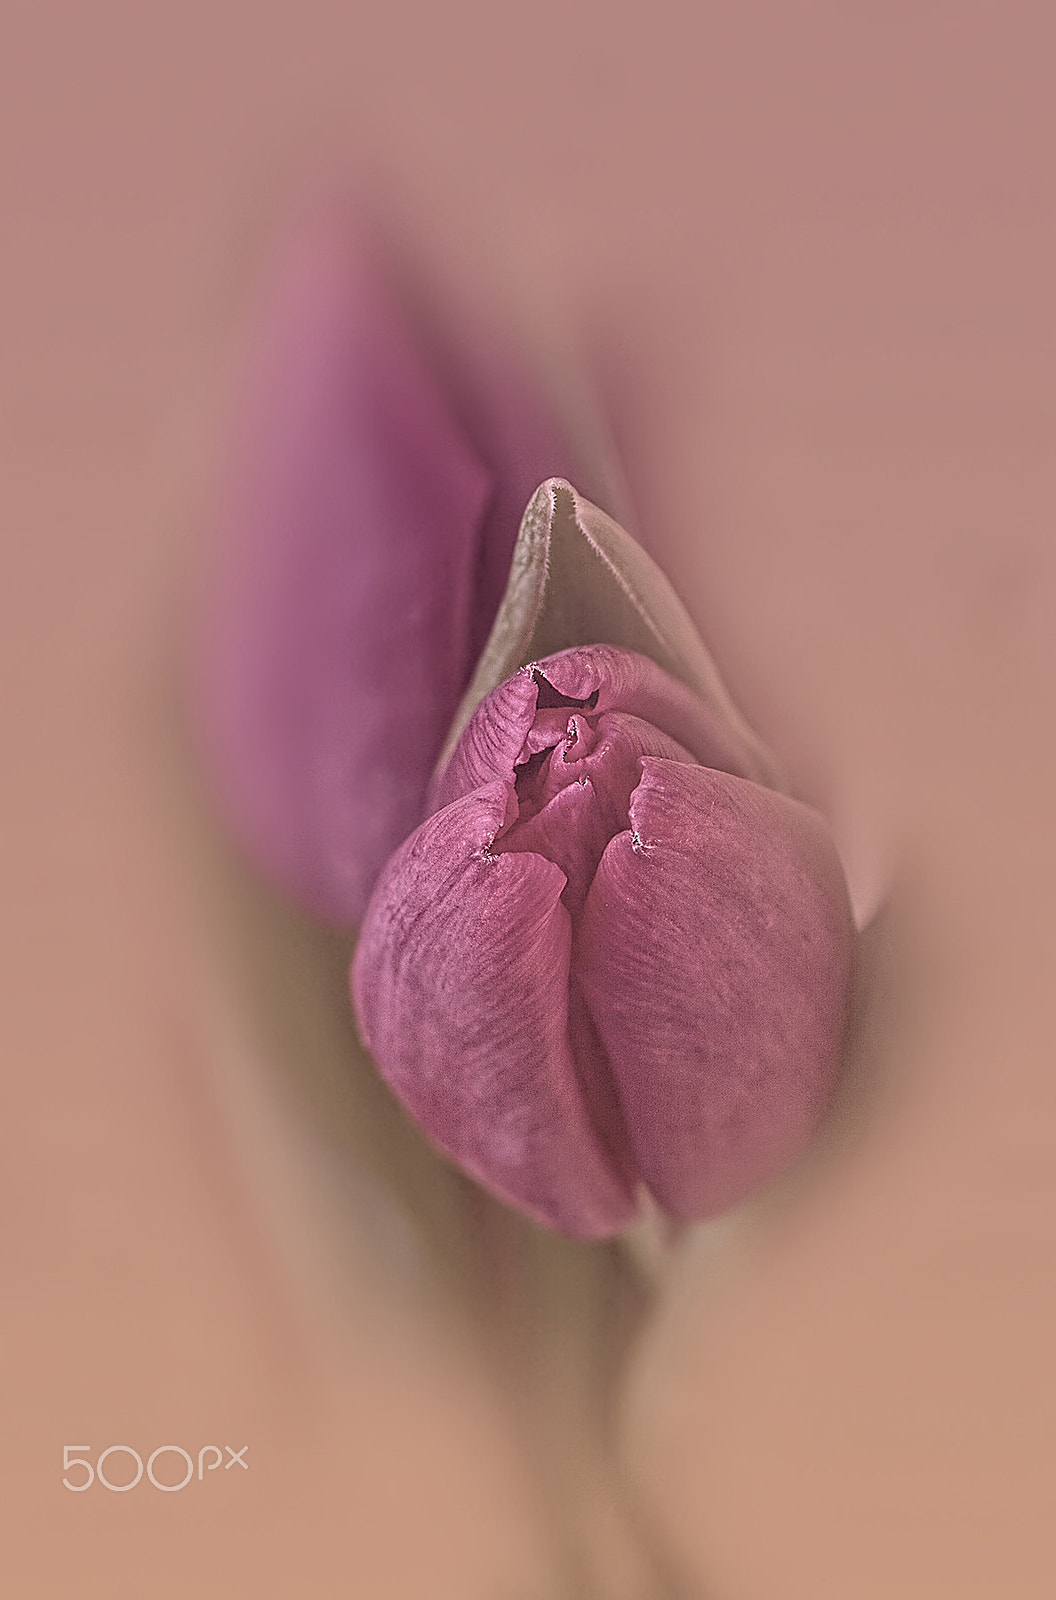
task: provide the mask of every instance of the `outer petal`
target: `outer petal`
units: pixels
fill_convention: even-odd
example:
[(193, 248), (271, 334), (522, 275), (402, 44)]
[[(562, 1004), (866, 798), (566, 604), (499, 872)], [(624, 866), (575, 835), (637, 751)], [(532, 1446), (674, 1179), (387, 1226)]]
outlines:
[(430, 790), (428, 809), (434, 811), (485, 785), (497, 782), (513, 783), (515, 768), (534, 720), (539, 688), (530, 670), (524, 669), (494, 689), (481, 703), (465, 728), (452, 756)]
[(353, 995), (364, 1038), (383, 1076), (433, 1140), (478, 1181), (548, 1226), (585, 1237), (603, 1237), (625, 1226), (634, 1208), (631, 1195), (601, 1147), (578, 1084), (567, 1035), (571, 920), (560, 899), (566, 878), (556, 866), (533, 854), (493, 854), (490, 848), (515, 805), (511, 787), (500, 782), (449, 805), (422, 825), (389, 862), (370, 904), (353, 965)]
[(326, 225), (297, 240), (265, 307), (220, 510), (217, 545), (197, 659), (197, 699), (209, 763), (235, 827), (256, 859), (286, 891), (339, 924), (355, 925), (383, 862), (420, 818), (424, 788), (469, 669), (469, 630), (479, 535), (493, 483), (377, 277), (336, 228)]
[(602, 858), (579, 923), (573, 966), (614, 1072), (637, 1170), (664, 1210), (683, 1219), (705, 1217), (736, 1202), (782, 1169), (803, 1149), (825, 1107), (839, 1063), (846, 1022), (854, 933), (842, 872), (822, 819), (801, 804), (724, 773), (647, 757), (630, 809), (632, 829), (613, 838)]

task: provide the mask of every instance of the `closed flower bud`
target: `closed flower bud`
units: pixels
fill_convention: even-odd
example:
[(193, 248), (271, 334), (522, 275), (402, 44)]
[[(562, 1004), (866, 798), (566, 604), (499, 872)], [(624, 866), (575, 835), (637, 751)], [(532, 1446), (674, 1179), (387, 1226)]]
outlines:
[(436, 1145), (481, 1183), (546, 1226), (593, 1239), (629, 1226), (646, 1192), (673, 1219), (709, 1217), (766, 1182), (800, 1153), (821, 1117), (837, 1071), (846, 1023), (854, 934), (841, 868), (822, 818), (783, 794), (775, 764), (733, 706), (691, 621), (663, 574), (619, 525), (562, 479), (570, 436), (589, 441), (610, 506), (621, 499), (598, 429), (559, 426), (494, 347), (427, 327), (342, 229), (327, 221), (300, 236), (268, 301), (214, 528), (217, 535), (194, 654), (196, 720), (208, 769), (235, 836), (266, 876), (314, 913), (361, 934), (352, 974), (359, 1028), (383, 1076)]
[(780, 1172), (802, 1151), (824, 1110), (840, 1063), (855, 936), (843, 876), (827, 827), (814, 811), (755, 781), (758, 757), (736, 726), (655, 663), (628, 649), (585, 645), (531, 663), (488, 694), (473, 713), (432, 793), (433, 812), (387, 863), (370, 902), (353, 968), (353, 992), (361, 1030), (383, 1076), (436, 1145), (485, 1186), (551, 1228), (588, 1238), (610, 1236), (633, 1221), (642, 1188), (674, 1219), (704, 1218), (732, 1205)]

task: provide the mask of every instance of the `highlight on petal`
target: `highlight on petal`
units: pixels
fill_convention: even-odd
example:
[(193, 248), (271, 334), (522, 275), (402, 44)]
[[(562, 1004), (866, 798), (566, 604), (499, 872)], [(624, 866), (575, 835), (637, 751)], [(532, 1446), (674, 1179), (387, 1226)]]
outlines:
[(535, 853), (499, 853), (493, 848), (517, 806), (511, 786), (496, 783), (456, 800), (421, 825), (389, 863), (378, 884), (363, 926), (352, 970), (353, 995), (363, 1037), (383, 1076), (435, 1144), (486, 1187), (546, 1225), (588, 1238), (606, 1236), (626, 1225), (635, 1209), (631, 1192), (591, 1121), (569, 1042), (569, 970), (572, 921), (561, 899), (566, 877), (557, 866)]
[(826, 828), (816, 813), (792, 800), (726, 773), (645, 756), (642, 780), (630, 802), (630, 826), (607, 845), (578, 923), (572, 964), (615, 1078), (636, 1169), (662, 1208), (677, 1218), (702, 1218), (724, 1209), (779, 1173), (802, 1151), (824, 1111), (838, 1067), (846, 1025), (855, 934), (843, 875)]

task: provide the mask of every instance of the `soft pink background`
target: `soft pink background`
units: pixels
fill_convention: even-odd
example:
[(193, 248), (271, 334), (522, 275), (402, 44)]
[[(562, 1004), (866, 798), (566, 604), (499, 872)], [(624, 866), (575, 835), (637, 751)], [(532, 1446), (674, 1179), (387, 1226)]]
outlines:
[[(465, 1295), (441, 1293), (384, 1181), (331, 1150), (324, 1130), (348, 1117), (338, 1069), (303, 1122), (270, 1074), (196, 825), (170, 717), (180, 621), (243, 305), (275, 225), (307, 188), (345, 183), (388, 196), (444, 276), (496, 298), (517, 326), (584, 329), (609, 385), (645, 531), (700, 620), (744, 708), (836, 823), (863, 896), (895, 865), (894, 929), (856, 1078), (825, 1149), (776, 1198), (686, 1246), (625, 1388), (618, 1437), (642, 1518), (682, 1592), (722, 1600), (1042, 1600), (1056, 1589), (1052, 1504), (1056, 1467), (1056, 1096), (1052, 902), (1056, 896), (1054, 425), (1056, 239), (1052, 9), (1040, 4), (535, 4), (357, 5), (7, 4), (0, 43), (3, 831), (3, 1589), (26, 1597), (491, 1597), (640, 1596), (625, 1519), (585, 1491), (576, 1565), (510, 1416), (509, 1384), (481, 1354)], [(224, 1472), (184, 1493), (71, 1494), (60, 1484), (63, 1443), (204, 1444), (249, 1444), (250, 1473)], [(296, 984), (312, 991), (312, 936), (301, 929)], [(549, 1375), (576, 1392), (574, 1363)]]

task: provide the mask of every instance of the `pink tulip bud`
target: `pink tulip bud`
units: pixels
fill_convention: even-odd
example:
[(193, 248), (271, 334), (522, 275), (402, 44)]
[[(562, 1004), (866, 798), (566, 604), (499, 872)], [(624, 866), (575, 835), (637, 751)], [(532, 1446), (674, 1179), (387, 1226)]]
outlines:
[(382, 1074), (434, 1143), (483, 1185), (549, 1227), (590, 1239), (612, 1235), (632, 1222), (642, 1188), (674, 1219), (701, 1219), (729, 1207), (778, 1174), (802, 1151), (828, 1104), (846, 1028), (855, 935), (843, 875), (825, 824), (814, 811), (754, 781), (757, 757), (738, 729), (653, 662), (630, 650), (595, 645), (569, 649), (528, 666), (495, 688), (477, 707), (433, 790), (434, 812), (393, 855), (374, 889), (353, 966), (353, 994), (361, 1030)]
[(298, 235), (265, 302), (215, 526), (214, 554), (196, 642), (194, 703), (206, 766), (235, 835), (263, 872), (313, 912), (351, 929), (367, 910), (352, 975), (359, 1025), (382, 1074), (436, 1144), (481, 1183), (546, 1225), (587, 1238), (611, 1235), (632, 1221), (644, 1190), (674, 1219), (702, 1218), (738, 1201), (798, 1155), (821, 1116), (838, 1066), (846, 1018), (854, 934), (842, 874), (822, 819), (783, 794), (771, 758), (738, 715), (686, 612), (662, 574), (622, 528), (555, 474), (568, 460), (561, 433), (510, 364), (476, 339), (425, 327), (364, 251), (328, 219)]

